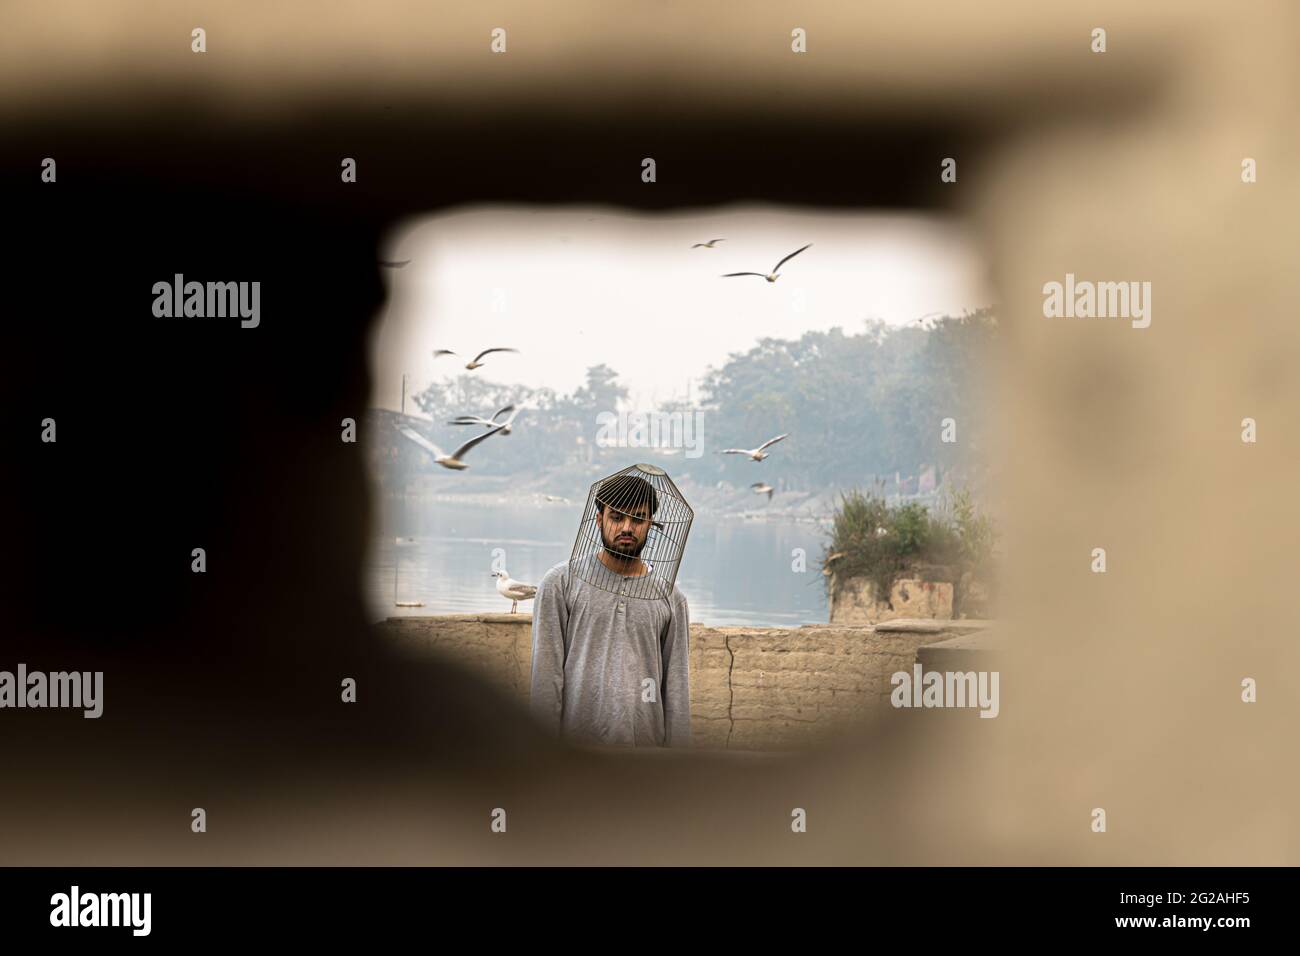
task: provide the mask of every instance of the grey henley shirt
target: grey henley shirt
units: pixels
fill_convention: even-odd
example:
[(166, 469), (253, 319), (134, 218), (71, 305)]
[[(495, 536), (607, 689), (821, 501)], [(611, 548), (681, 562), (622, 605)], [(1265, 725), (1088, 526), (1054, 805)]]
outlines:
[[(686, 598), (674, 584), (670, 598), (634, 598), (597, 587), (572, 572), (567, 560), (549, 569), (539, 584), (533, 606), (530, 710), (542, 725), (561, 737), (579, 742), (636, 746), (691, 747), (688, 650), (689, 614)], [(594, 555), (581, 560), (599, 561)], [(619, 576), (605, 570), (616, 581)]]

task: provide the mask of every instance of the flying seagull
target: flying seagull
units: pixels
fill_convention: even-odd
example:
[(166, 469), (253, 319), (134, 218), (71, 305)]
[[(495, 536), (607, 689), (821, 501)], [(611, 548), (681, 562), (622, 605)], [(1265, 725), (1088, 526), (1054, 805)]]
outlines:
[(749, 456), (753, 461), (760, 462), (770, 454), (764, 451), (767, 447), (788, 437), (788, 433), (770, 439), (755, 449), (742, 449), (734, 448), (722, 450), (720, 454), (743, 454)]
[[(511, 424), (518, 413), (515, 405), (510, 404), (495, 412), (491, 419), (485, 419), (479, 416), (463, 415), (449, 421), (448, 424), (465, 425), (479, 424), (492, 429), (498, 425), (503, 425), (502, 434), (507, 435), (511, 434)], [(498, 421), (499, 416), (509, 413), (509, 417), (503, 421)]]
[(726, 239), (719, 238), (717, 239), (712, 239), (706, 242), (692, 244), (691, 248), (714, 248), (716, 243), (723, 241)]
[(761, 482), (752, 484), (751, 487), (755, 494), (762, 494), (766, 493), (769, 501), (771, 500), (774, 489), (768, 484)]
[[(468, 370), (473, 370), (485, 364), (479, 361), (486, 355), (495, 352), (518, 352), (519, 350), (512, 348), (490, 348), (481, 352), (477, 355), (464, 367)], [(435, 358), (445, 355), (456, 355), (455, 351), (444, 349), (438, 349), (433, 354)]]
[(777, 264), (769, 274), (765, 274), (752, 272), (742, 272), (725, 274), (721, 277), (749, 276), (751, 275), (765, 278), (767, 282), (772, 283), (778, 278), (779, 270), (783, 264), (811, 246), (810, 243), (783, 258)]
[(499, 425), (494, 429), (486, 431), (464, 443), (449, 455), (432, 442), (408, 426), (395, 426), (402, 435), (432, 454), (436, 463), (446, 468), (454, 470), (464, 470), (469, 466), (460, 459), (470, 450), (484, 440), (502, 429), (505, 425)]
[(510, 578), (505, 570), (491, 572), (491, 576), (497, 577), (496, 591), (503, 596), (512, 601), (511, 613), (516, 613), (517, 603), (521, 600), (531, 600), (536, 596), (537, 587), (516, 581)]

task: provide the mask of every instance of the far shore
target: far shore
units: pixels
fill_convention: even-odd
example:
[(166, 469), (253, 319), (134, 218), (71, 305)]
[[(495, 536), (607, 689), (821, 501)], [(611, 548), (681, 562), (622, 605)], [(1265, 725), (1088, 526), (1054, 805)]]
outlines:
[[(421, 490), (407, 492), (404, 497), (425, 501), (484, 506), (512, 505), (564, 509), (577, 509), (585, 503), (585, 496), (577, 499), (570, 497), (565, 501), (548, 501), (541, 492), (468, 491), (460, 492), (432, 492)], [(747, 508), (720, 502), (713, 508), (695, 498), (687, 497), (698, 518), (717, 516), (737, 517), (746, 520), (829, 524), (830, 516), (818, 517), (805, 507), (791, 506), (783, 508), (776, 503), (776, 494), (770, 507), (762, 505), (756, 508)], [(800, 494), (801, 501), (808, 496)]]
[[(593, 483), (627, 463), (610, 462), (601, 464), (572, 464), (540, 474), (502, 475), (425, 473), (408, 482), (403, 491), (388, 489), (384, 493), (425, 501), (482, 506), (499, 506), (581, 508)], [(761, 471), (756, 467), (751, 473), (742, 472), (739, 482), (722, 481), (715, 485), (700, 485), (685, 477), (675, 479), (679, 489), (698, 518), (725, 517), (764, 522), (815, 524), (830, 530), (841, 495), (852, 488), (825, 488), (815, 491), (775, 490), (770, 500), (740, 481), (758, 480)], [(930, 498), (907, 498), (925, 503), (931, 503)], [(861, 491), (870, 485), (865, 479)], [(548, 500), (547, 496), (564, 500)]]

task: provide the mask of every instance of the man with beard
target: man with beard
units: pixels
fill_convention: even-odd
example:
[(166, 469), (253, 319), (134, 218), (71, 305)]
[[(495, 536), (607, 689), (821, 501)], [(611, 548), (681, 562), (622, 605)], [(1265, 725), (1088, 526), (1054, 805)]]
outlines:
[(596, 492), (594, 520), (603, 545), (592, 554), (585, 554), (553, 566), (540, 581), (533, 607), (530, 709), (548, 731), (577, 742), (634, 746), (691, 747), (688, 652), (689, 614), (686, 599), (678, 588), (653, 574), (653, 568), (641, 559), (658, 509), (658, 496), (648, 481), (624, 472), (604, 481)]

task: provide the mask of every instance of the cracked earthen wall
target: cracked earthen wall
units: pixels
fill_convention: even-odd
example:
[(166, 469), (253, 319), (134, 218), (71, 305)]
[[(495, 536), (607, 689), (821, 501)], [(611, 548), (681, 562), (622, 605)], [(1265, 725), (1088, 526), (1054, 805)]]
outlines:
[[(690, 676), (693, 738), (697, 747), (715, 749), (768, 750), (802, 749), (853, 733), (891, 693), (890, 674), (911, 668), (921, 646), (939, 642), (959, 632), (934, 626), (905, 630), (858, 625), (814, 625), (799, 627), (711, 627), (693, 623), (690, 628)], [(531, 653), (531, 614), (467, 614), (389, 619), (383, 628), (412, 648), (458, 661), (510, 691), (522, 704), (527, 702)]]

